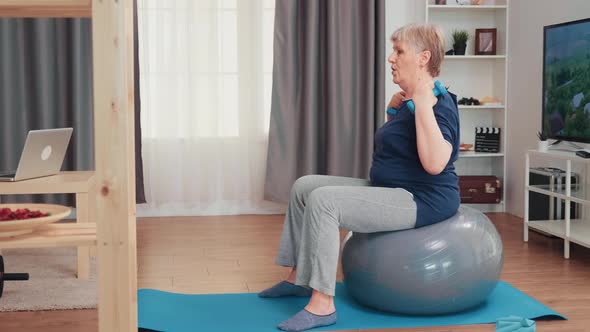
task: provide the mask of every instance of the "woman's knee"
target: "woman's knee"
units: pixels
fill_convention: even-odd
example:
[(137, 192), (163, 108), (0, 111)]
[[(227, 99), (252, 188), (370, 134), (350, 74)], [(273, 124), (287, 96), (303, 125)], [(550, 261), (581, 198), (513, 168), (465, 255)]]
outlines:
[(297, 198), (301, 199), (310, 194), (317, 186), (317, 179), (318, 175), (307, 175), (300, 177), (296, 180), (292, 186), (291, 191), (291, 198)]
[(322, 187), (314, 189), (309, 195), (308, 202), (308, 207), (315, 210), (326, 211), (333, 211), (336, 209), (335, 198), (335, 190), (339, 190), (335, 187), (331, 187)]

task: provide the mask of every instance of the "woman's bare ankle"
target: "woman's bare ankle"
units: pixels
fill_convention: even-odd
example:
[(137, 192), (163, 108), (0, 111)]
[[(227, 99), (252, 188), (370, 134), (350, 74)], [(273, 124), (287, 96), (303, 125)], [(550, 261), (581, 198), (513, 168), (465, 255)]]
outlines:
[(290, 273), (286, 280), (288, 282), (295, 284), (296, 278), (296, 270), (297, 269), (293, 268)]
[(333, 299), (333, 296), (328, 295), (318, 291), (314, 289), (310, 300), (308, 304), (305, 309), (313, 314), (318, 315), (329, 315), (335, 312), (335, 307)]

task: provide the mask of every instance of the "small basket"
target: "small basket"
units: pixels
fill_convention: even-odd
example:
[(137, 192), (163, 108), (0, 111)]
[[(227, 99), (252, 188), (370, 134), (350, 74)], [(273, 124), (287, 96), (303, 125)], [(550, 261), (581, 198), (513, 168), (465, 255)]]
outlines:
[(71, 211), (70, 207), (60, 205), (27, 203), (25, 204), (0, 204), (0, 209), (9, 208), (12, 210), (21, 209), (28, 209), (32, 211), (38, 211), (50, 215), (43, 217), (6, 221), (0, 221), (0, 239), (15, 236), (32, 233), (37, 227), (56, 222), (68, 216)]

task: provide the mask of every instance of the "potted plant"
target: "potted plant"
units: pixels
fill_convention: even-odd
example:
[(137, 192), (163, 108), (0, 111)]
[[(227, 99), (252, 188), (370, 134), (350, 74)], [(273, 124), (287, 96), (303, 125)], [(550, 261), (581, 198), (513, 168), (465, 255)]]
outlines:
[(469, 32), (466, 30), (461, 30), (463, 29), (459, 30), (455, 30), (452, 32), (453, 46), (454, 54), (457, 55), (465, 55), (466, 46), (467, 42), (469, 39)]
[(548, 135), (542, 131), (540, 131), (537, 133), (538, 139), (539, 137), (538, 150), (541, 152), (547, 152), (548, 148)]

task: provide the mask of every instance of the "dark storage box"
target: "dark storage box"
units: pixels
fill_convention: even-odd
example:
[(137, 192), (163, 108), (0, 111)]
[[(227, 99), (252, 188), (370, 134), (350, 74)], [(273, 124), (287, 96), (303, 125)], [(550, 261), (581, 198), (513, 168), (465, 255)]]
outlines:
[(500, 203), (502, 199), (502, 186), (499, 179), (495, 176), (489, 176), (459, 176), (459, 180), (461, 203), (482, 203), (493, 204)]

